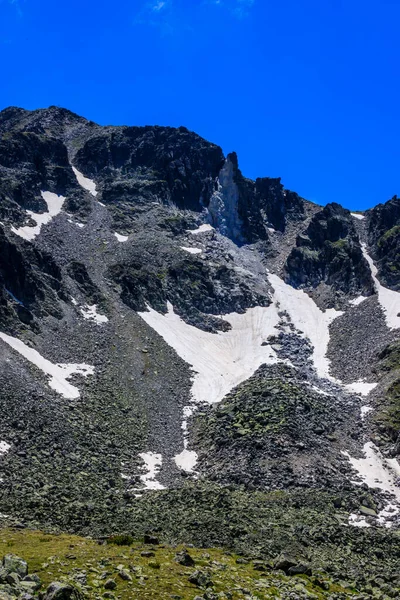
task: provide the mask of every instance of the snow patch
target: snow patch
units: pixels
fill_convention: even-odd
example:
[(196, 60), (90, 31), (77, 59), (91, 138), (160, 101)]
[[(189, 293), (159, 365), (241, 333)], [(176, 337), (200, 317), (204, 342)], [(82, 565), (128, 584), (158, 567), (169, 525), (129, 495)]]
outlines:
[[(244, 314), (233, 313), (220, 317), (232, 324), (232, 330), (225, 332), (209, 333), (187, 324), (174, 312), (172, 305), (168, 303), (168, 312), (165, 316), (148, 307), (148, 312), (138, 313), (177, 353), (182, 359), (193, 367), (194, 373), (192, 389), (193, 403), (205, 403), (212, 404), (220, 401), (236, 386), (250, 377), (262, 363), (273, 364), (279, 361), (270, 346), (261, 346), (267, 337), (273, 333), (280, 320), (275, 305), (248, 309)], [(197, 459), (196, 453), (187, 450), (187, 419), (195, 409), (189, 406), (184, 408), (184, 419), (182, 426), (184, 433), (184, 450), (174, 458), (177, 466), (192, 473)]]
[(36, 350), (31, 348), (18, 339), (0, 332), (0, 338), (16, 351), (46, 374), (50, 376), (48, 383), (49, 387), (68, 399), (75, 399), (80, 397), (79, 389), (74, 386), (66, 380), (74, 374), (78, 374), (86, 377), (94, 374), (94, 367), (84, 364), (54, 364), (49, 361), (40, 355)]
[(349, 303), (354, 306), (358, 306), (360, 304), (365, 300), (368, 298), (364, 296), (360, 296), (354, 299), (350, 300), (349, 299)]
[(358, 381), (350, 384), (346, 384), (344, 387), (349, 391), (353, 393), (358, 394), (365, 396), (366, 396), (379, 384), (377, 383), (369, 383), (362, 381), (364, 380), (360, 380)]
[(96, 185), (94, 181), (86, 177), (74, 167), (72, 165), (72, 168), (78, 182), (81, 186), (83, 188), (87, 191), (91, 193), (92, 196), (96, 197), (98, 193), (96, 190)]
[(183, 250), (192, 254), (200, 254), (203, 252), (202, 249), (198, 248), (186, 247), (181, 246), (180, 248)]
[(11, 231), (17, 235), (29, 241), (33, 241), (39, 234), (43, 225), (48, 223), (61, 212), (63, 205), (65, 201), (65, 197), (49, 192), (43, 192), (42, 190), (41, 194), (47, 205), (48, 212), (42, 213), (35, 213), (29, 210), (26, 211), (29, 216), (36, 222), (36, 226), (24, 226), (19, 228), (11, 227)]
[(388, 516), (392, 517), (400, 512), (400, 465), (396, 459), (388, 459), (383, 456), (380, 451), (371, 441), (365, 444), (363, 449), (365, 457), (360, 459), (352, 458), (348, 452), (342, 451), (342, 454), (347, 457), (353, 468), (357, 471), (362, 482), (352, 482), (360, 485), (365, 482), (370, 488), (379, 488), (391, 494), (396, 500), (396, 504), (389, 504), (378, 514), (378, 521), (388, 527), (391, 527), (391, 521), (387, 520)]
[(82, 228), (86, 225), (83, 224), (78, 222), (76, 222), (71, 219), (67, 219), (69, 223), (70, 223), (77, 226), (77, 227)]
[(310, 297), (302, 290), (298, 290), (287, 284), (275, 274), (268, 273), (268, 278), (274, 290), (274, 300), (279, 303), (279, 307), (281, 311), (287, 311), (293, 324), (303, 335), (309, 339), (313, 347), (313, 352), (312, 356), (314, 365), (318, 376), (322, 378), (327, 378), (337, 383), (339, 382), (329, 375), (330, 362), (326, 355), (330, 339), (329, 326), (332, 321), (344, 313), (333, 309), (328, 309), (324, 312), (320, 309)]
[(371, 273), (378, 295), (379, 302), (385, 314), (387, 324), (390, 329), (400, 328), (400, 293), (389, 289), (381, 285), (377, 277), (377, 273), (378, 271), (372, 259), (367, 252), (366, 244), (362, 244), (362, 252), (370, 267)]
[(144, 485), (146, 489), (157, 490), (166, 489), (163, 485), (157, 481), (156, 477), (162, 465), (162, 456), (163, 455), (151, 452), (141, 453), (140, 452), (139, 456), (145, 463), (143, 468), (147, 472), (140, 476), (140, 478)]
[(365, 457), (359, 459), (351, 457), (349, 453), (342, 451), (342, 454), (348, 458), (352, 466), (358, 473), (364, 483), (373, 488), (380, 488), (394, 495), (400, 503), (400, 487), (396, 484), (396, 480), (400, 475), (400, 466), (396, 459), (388, 459), (384, 458), (380, 451), (373, 442), (367, 442), (363, 449)]
[(365, 405), (366, 406), (361, 406), (360, 413), (361, 411), (361, 419), (364, 420), (367, 415), (372, 411), (373, 411), (373, 408), (369, 406)]
[(128, 236), (123, 235), (115, 232), (114, 234), (118, 241), (121, 242), (126, 242), (128, 240)]
[(269, 346), (261, 345), (274, 331), (279, 322), (279, 318), (275, 305), (267, 307), (257, 307), (249, 309), (243, 314), (232, 313), (221, 317), (232, 325), (232, 329), (226, 332), (219, 331), (217, 334), (206, 332), (184, 322), (174, 311), (172, 305), (168, 303), (168, 312), (165, 316), (148, 307), (148, 312), (138, 313), (177, 353), (186, 362), (192, 366), (195, 372), (193, 380), (192, 395), (195, 402), (212, 404), (218, 402), (236, 386), (250, 377), (262, 363), (275, 364), (278, 360), (275, 353)]
[(350, 514), (349, 519), (349, 523), (350, 525), (362, 528), (370, 528), (371, 526), (366, 520), (365, 518), (359, 515), (355, 514)]
[(203, 224), (194, 230), (186, 230), (187, 232), (193, 235), (195, 235), (209, 231), (213, 231), (215, 229), (209, 224)]
[(366, 219), (365, 218), (365, 216), (361, 214), (357, 213), (351, 213), (351, 217), (352, 216), (357, 219), (360, 220)]
[[(206, 403), (211, 404), (221, 401), (232, 389), (253, 375), (262, 363), (273, 364), (279, 361), (274, 349), (268, 345), (262, 345), (269, 336), (275, 334), (281, 319), (279, 312), (286, 311), (291, 321), (301, 335), (308, 338), (313, 347), (312, 359), (316, 371), (319, 377), (341, 384), (341, 382), (329, 375), (330, 362), (326, 356), (330, 338), (329, 326), (332, 321), (343, 313), (334, 309), (327, 309), (324, 313), (304, 291), (293, 288), (277, 276), (269, 273), (268, 278), (274, 290), (273, 302), (270, 306), (250, 308), (243, 314), (232, 313), (227, 315), (219, 316), (231, 324), (231, 330), (215, 334), (203, 331), (184, 322), (174, 311), (172, 305), (168, 303), (168, 313), (164, 316), (149, 307), (147, 312), (138, 313), (177, 353), (186, 362), (192, 366), (194, 373), (192, 389), (192, 397), (194, 404)], [(181, 468), (188, 466), (193, 470), (195, 456), (187, 450), (187, 419), (195, 408), (189, 406), (185, 408), (182, 426), (184, 433), (184, 452), (175, 457), (176, 464)], [(377, 384), (358, 382), (347, 387), (355, 386), (358, 393), (369, 391)], [(324, 394), (323, 390), (315, 388), (318, 392)]]
[(104, 315), (97, 313), (97, 305), (91, 305), (93, 306), (86, 305), (82, 307), (81, 306), (80, 311), (81, 313), (85, 319), (94, 321), (98, 324), (106, 323), (109, 319)]
[(0, 441), (0, 455), (4, 455), (5, 454), (10, 450), (11, 446), (11, 445), (4, 441)]
[(190, 451), (185, 448), (182, 452), (174, 457), (174, 461), (179, 468), (189, 473), (193, 473), (198, 459), (198, 454), (194, 451)]

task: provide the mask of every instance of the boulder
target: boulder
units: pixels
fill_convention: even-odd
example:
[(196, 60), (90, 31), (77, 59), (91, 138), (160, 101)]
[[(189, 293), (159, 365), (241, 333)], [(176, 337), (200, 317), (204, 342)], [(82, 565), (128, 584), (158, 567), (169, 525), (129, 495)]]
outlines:
[(68, 584), (59, 582), (52, 582), (49, 586), (42, 600), (76, 600), (80, 598), (80, 593), (72, 586)]
[(174, 561), (181, 565), (186, 566), (194, 566), (195, 562), (194, 560), (186, 549), (185, 549), (180, 552), (177, 553), (174, 558)]
[(112, 579), (108, 579), (105, 583), (104, 588), (107, 590), (115, 590), (117, 586), (116, 581)]
[(189, 578), (189, 582), (199, 587), (206, 588), (211, 586), (212, 584), (211, 578), (207, 572), (200, 570), (196, 570), (191, 574)]
[(3, 559), (3, 566), (5, 570), (8, 574), (12, 573), (16, 573), (19, 577), (24, 578), (28, 573), (28, 566), (26, 561), (19, 557), (13, 554), (7, 554)]
[(312, 574), (312, 570), (310, 565), (309, 564), (300, 562), (300, 563), (290, 567), (287, 572), (290, 575), (297, 575), (299, 574), (310, 575)]
[(144, 542), (145, 544), (158, 545), (159, 543), (159, 539), (155, 536), (147, 534), (145, 534), (144, 537)]
[(278, 570), (282, 570), (286, 572), (292, 567), (296, 566), (299, 563), (296, 559), (285, 554), (281, 554), (275, 561), (274, 564), (274, 568)]

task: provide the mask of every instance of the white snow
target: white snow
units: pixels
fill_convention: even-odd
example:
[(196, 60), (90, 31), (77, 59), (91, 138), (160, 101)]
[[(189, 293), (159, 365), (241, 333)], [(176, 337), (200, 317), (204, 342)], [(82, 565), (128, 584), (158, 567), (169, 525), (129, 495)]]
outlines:
[(82, 307), (81, 306), (80, 311), (81, 313), (85, 319), (94, 321), (98, 324), (100, 324), (108, 322), (108, 318), (104, 315), (99, 314), (97, 311), (97, 305), (86, 305)]
[[(232, 324), (231, 330), (226, 332), (208, 333), (187, 324), (174, 312), (172, 305), (168, 304), (168, 313), (163, 315), (150, 308), (145, 312), (139, 314), (177, 353), (182, 359), (193, 367), (194, 373), (192, 391), (192, 399), (195, 404), (204, 402), (210, 404), (221, 401), (234, 387), (251, 377), (262, 363), (273, 364), (279, 361), (274, 350), (270, 345), (262, 346), (269, 336), (275, 334), (280, 320), (278, 312), (287, 311), (291, 321), (299, 332), (310, 341), (313, 347), (313, 362), (318, 376), (340, 383), (329, 374), (330, 363), (326, 356), (329, 340), (329, 326), (332, 321), (343, 313), (332, 309), (323, 312), (304, 291), (295, 289), (274, 274), (268, 274), (268, 278), (274, 290), (273, 303), (267, 307), (257, 307), (249, 309), (243, 314), (232, 313), (220, 317)], [(187, 419), (193, 409), (186, 406), (182, 426), (184, 433), (184, 451), (175, 458), (176, 463), (182, 468), (188, 467), (193, 470), (195, 463), (194, 453), (190, 455), (187, 446)], [(359, 382), (356, 387), (358, 391), (372, 388), (375, 384), (367, 384)], [(324, 393), (321, 389), (315, 389), (320, 393)]]
[(344, 387), (349, 391), (353, 393), (358, 394), (365, 396), (366, 396), (379, 384), (377, 383), (368, 383), (361, 380), (358, 381), (350, 384), (346, 384)]
[(379, 302), (381, 305), (385, 314), (387, 324), (390, 329), (400, 328), (400, 293), (389, 289), (381, 285), (377, 277), (377, 273), (378, 271), (372, 259), (367, 252), (366, 244), (362, 244), (362, 251), (370, 267), (372, 276), (378, 295)]
[(355, 218), (359, 220), (361, 220), (365, 219), (365, 216), (361, 214), (357, 213), (351, 213), (351, 215)]
[(24, 226), (17, 229), (14, 227), (10, 228), (12, 232), (29, 241), (32, 241), (40, 233), (42, 226), (48, 223), (61, 212), (63, 205), (65, 201), (65, 197), (49, 192), (43, 192), (42, 190), (41, 194), (47, 205), (48, 212), (42, 213), (35, 213), (29, 210), (26, 211), (29, 216), (36, 222), (36, 226)]
[(51, 377), (48, 383), (49, 387), (59, 393), (64, 397), (70, 399), (75, 399), (80, 397), (79, 389), (72, 385), (66, 380), (74, 374), (78, 374), (85, 377), (94, 373), (94, 367), (84, 364), (54, 364), (49, 361), (40, 355), (36, 350), (31, 348), (18, 339), (0, 332), (0, 338), (25, 358), (45, 373)]
[(274, 228), (270, 227), (267, 228), (270, 233), (275, 233), (276, 231)]
[[(378, 522), (389, 528), (392, 524), (390, 517), (392, 517), (400, 512), (400, 465), (396, 459), (388, 459), (383, 456), (380, 451), (372, 442), (368, 442), (363, 447), (365, 458), (358, 459), (351, 457), (348, 452), (342, 452), (349, 460), (354, 469), (357, 471), (362, 482), (373, 488), (379, 488), (393, 495), (396, 500), (396, 504), (388, 503), (378, 515)], [(352, 482), (360, 485), (360, 482)], [(351, 522), (354, 526), (357, 523)]]
[(318, 394), (326, 396), (330, 396), (333, 395), (320, 388), (308, 382), (303, 382), (307, 385), (311, 387), (311, 389), (312, 389), (318, 393)]
[(188, 234), (189, 233), (195, 235), (209, 231), (213, 231), (215, 229), (209, 224), (203, 224), (194, 230), (186, 230)]
[(69, 223), (73, 224), (80, 228), (84, 228), (85, 225), (81, 223), (73, 221), (72, 219), (67, 219)]
[(140, 476), (140, 478), (144, 485), (146, 489), (157, 490), (165, 489), (163, 485), (159, 483), (156, 479), (158, 473), (162, 465), (162, 456), (163, 455), (151, 452), (145, 453), (140, 453), (139, 456), (145, 463), (143, 467), (147, 472)]
[(399, 506), (390, 503), (378, 514), (378, 522), (388, 528), (392, 527), (392, 518), (398, 515), (400, 511)]
[(365, 405), (366, 406), (361, 406), (361, 419), (364, 420), (367, 415), (374, 410), (373, 409), (373, 408), (369, 406)]
[(177, 466), (183, 470), (189, 473), (193, 472), (197, 463), (198, 457), (197, 453), (194, 451), (190, 451), (185, 448), (182, 452), (174, 457), (174, 460)]
[(379, 449), (375, 446), (373, 442), (367, 442), (363, 448), (365, 457), (359, 459), (351, 457), (348, 452), (342, 452), (349, 460), (354, 469), (358, 472), (360, 479), (370, 487), (375, 488), (379, 488), (392, 494), (396, 497), (397, 501), (400, 502), (400, 489), (395, 480), (400, 477), (400, 465), (396, 459), (386, 459), (381, 453)]
[[(139, 314), (177, 353), (184, 360), (192, 366), (195, 372), (193, 379), (192, 396), (195, 403), (217, 403), (237, 385), (250, 377), (262, 363), (272, 364), (277, 362), (276, 354), (270, 347), (261, 345), (269, 335), (274, 332), (279, 320), (275, 305), (248, 309), (244, 314), (231, 313), (222, 317), (231, 324), (232, 330), (225, 332), (209, 333), (187, 324), (174, 312), (173, 307), (169, 303), (167, 315), (163, 315), (150, 308), (145, 312)], [(187, 419), (194, 408), (185, 406), (182, 427), (184, 431), (184, 451), (173, 458), (179, 467), (193, 473), (197, 458), (196, 452), (187, 451)]]
[(368, 528), (372, 526), (367, 522), (365, 518), (360, 515), (354, 514), (350, 514), (349, 519), (349, 524), (357, 527), (364, 528)]
[(330, 338), (329, 331), (329, 326), (332, 321), (344, 313), (333, 309), (328, 309), (324, 312), (320, 309), (310, 297), (302, 290), (298, 290), (287, 284), (281, 279), (277, 275), (269, 273), (268, 278), (274, 290), (274, 296), (275, 302), (278, 302), (282, 311), (287, 311), (293, 324), (303, 335), (309, 339), (314, 348), (312, 357), (316, 371), (319, 377), (326, 378), (336, 382), (334, 378), (329, 375), (329, 370), (330, 362), (326, 355)]
[(183, 250), (192, 254), (198, 254), (202, 253), (202, 249), (198, 248), (187, 247), (181, 246), (180, 248)]
[(277, 363), (276, 353), (268, 346), (261, 346), (267, 337), (274, 332), (279, 320), (275, 305), (248, 309), (244, 314), (231, 313), (222, 317), (233, 326), (230, 331), (215, 334), (203, 331), (184, 322), (174, 311), (172, 305), (168, 303), (168, 313), (163, 315), (150, 308), (145, 312), (139, 314), (177, 353), (180, 357), (192, 366), (195, 372), (192, 390), (193, 399), (197, 403), (205, 402), (210, 404), (218, 402), (237, 385), (249, 378), (262, 363)]
[(96, 190), (96, 185), (94, 181), (86, 177), (74, 167), (72, 167), (74, 173), (76, 177), (78, 182), (81, 186), (83, 188), (87, 191), (91, 193), (94, 197), (96, 197), (98, 193)]
[(128, 240), (128, 236), (123, 235), (115, 232), (114, 234), (118, 241), (121, 242), (126, 242)]
[(349, 299), (349, 303), (354, 306), (358, 306), (360, 304), (365, 300), (368, 298), (364, 296), (360, 296), (354, 299), (350, 300)]
[[(175, 457), (175, 462), (179, 467), (192, 472), (198, 456), (188, 450), (187, 433), (187, 420), (194, 410), (194, 405), (204, 402), (210, 404), (221, 401), (233, 388), (249, 378), (262, 363), (273, 364), (279, 361), (273, 348), (269, 345), (261, 346), (269, 337), (277, 332), (277, 327), (281, 320), (278, 313), (285, 310), (290, 320), (301, 335), (308, 339), (313, 347), (312, 359), (317, 375), (343, 386), (343, 384), (329, 374), (330, 362), (326, 355), (330, 338), (329, 325), (343, 313), (334, 309), (322, 311), (304, 291), (293, 288), (276, 275), (268, 273), (268, 278), (274, 290), (272, 304), (267, 307), (257, 307), (249, 309), (243, 314), (231, 313), (220, 317), (229, 322), (232, 328), (228, 332), (208, 333), (187, 324), (175, 313), (172, 305), (168, 303), (168, 313), (163, 315), (150, 308), (145, 312), (139, 314), (177, 353), (186, 362), (194, 368), (192, 391), (193, 406), (185, 407), (182, 428), (184, 432), (184, 451)], [(378, 384), (359, 381), (344, 386), (349, 392), (366, 395)], [(320, 393), (326, 393), (318, 387), (313, 388)]]
[(0, 456), (5, 454), (10, 450), (11, 446), (11, 445), (4, 441), (0, 441)]

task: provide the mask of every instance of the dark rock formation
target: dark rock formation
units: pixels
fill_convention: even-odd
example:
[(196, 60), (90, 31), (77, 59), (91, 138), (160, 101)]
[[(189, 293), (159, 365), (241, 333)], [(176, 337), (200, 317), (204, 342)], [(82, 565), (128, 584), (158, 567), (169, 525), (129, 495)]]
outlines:
[(385, 286), (395, 290), (400, 290), (400, 198), (396, 196), (384, 204), (380, 204), (367, 212), (368, 226), (368, 241), (371, 247), (373, 257), (377, 261), (378, 273), (378, 277)]
[(322, 281), (333, 288), (331, 289), (351, 295), (370, 295), (374, 290), (373, 284), (369, 267), (363, 256), (359, 238), (354, 225), (350, 212), (335, 203), (328, 205), (314, 216), (305, 232), (297, 236), (296, 244), (289, 256), (285, 265), (286, 275), (286, 281), (295, 287), (317, 287)]

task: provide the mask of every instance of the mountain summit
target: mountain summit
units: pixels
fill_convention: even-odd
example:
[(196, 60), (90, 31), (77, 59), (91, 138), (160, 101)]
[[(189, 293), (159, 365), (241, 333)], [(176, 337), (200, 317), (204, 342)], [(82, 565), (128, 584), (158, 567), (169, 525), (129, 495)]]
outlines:
[[(185, 128), (100, 126), (58, 106), (32, 112), (12, 107), (0, 112), (0, 523), (102, 537), (127, 531), (135, 536), (154, 532), (166, 542), (225, 547), (271, 562), (284, 553), (303, 557), (313, 570), (326, 570), (337, 580), (347, 577), (359, 598), (395, 598), (398, 580), (400, 507), (400, 199), (396, 197), (365, 212), (351, 213), (337, 202), (320, 207), (285, 189), (278, 178), (247, 179), (241, 172), (235, 152), (225, 157), (221, 149)], [(274, 596), (287, 598), (320, 597), (343, 598), (333, 592), (325, 596)], [(380, 588), (383, 595), (367, 596), (373, 588)]]

